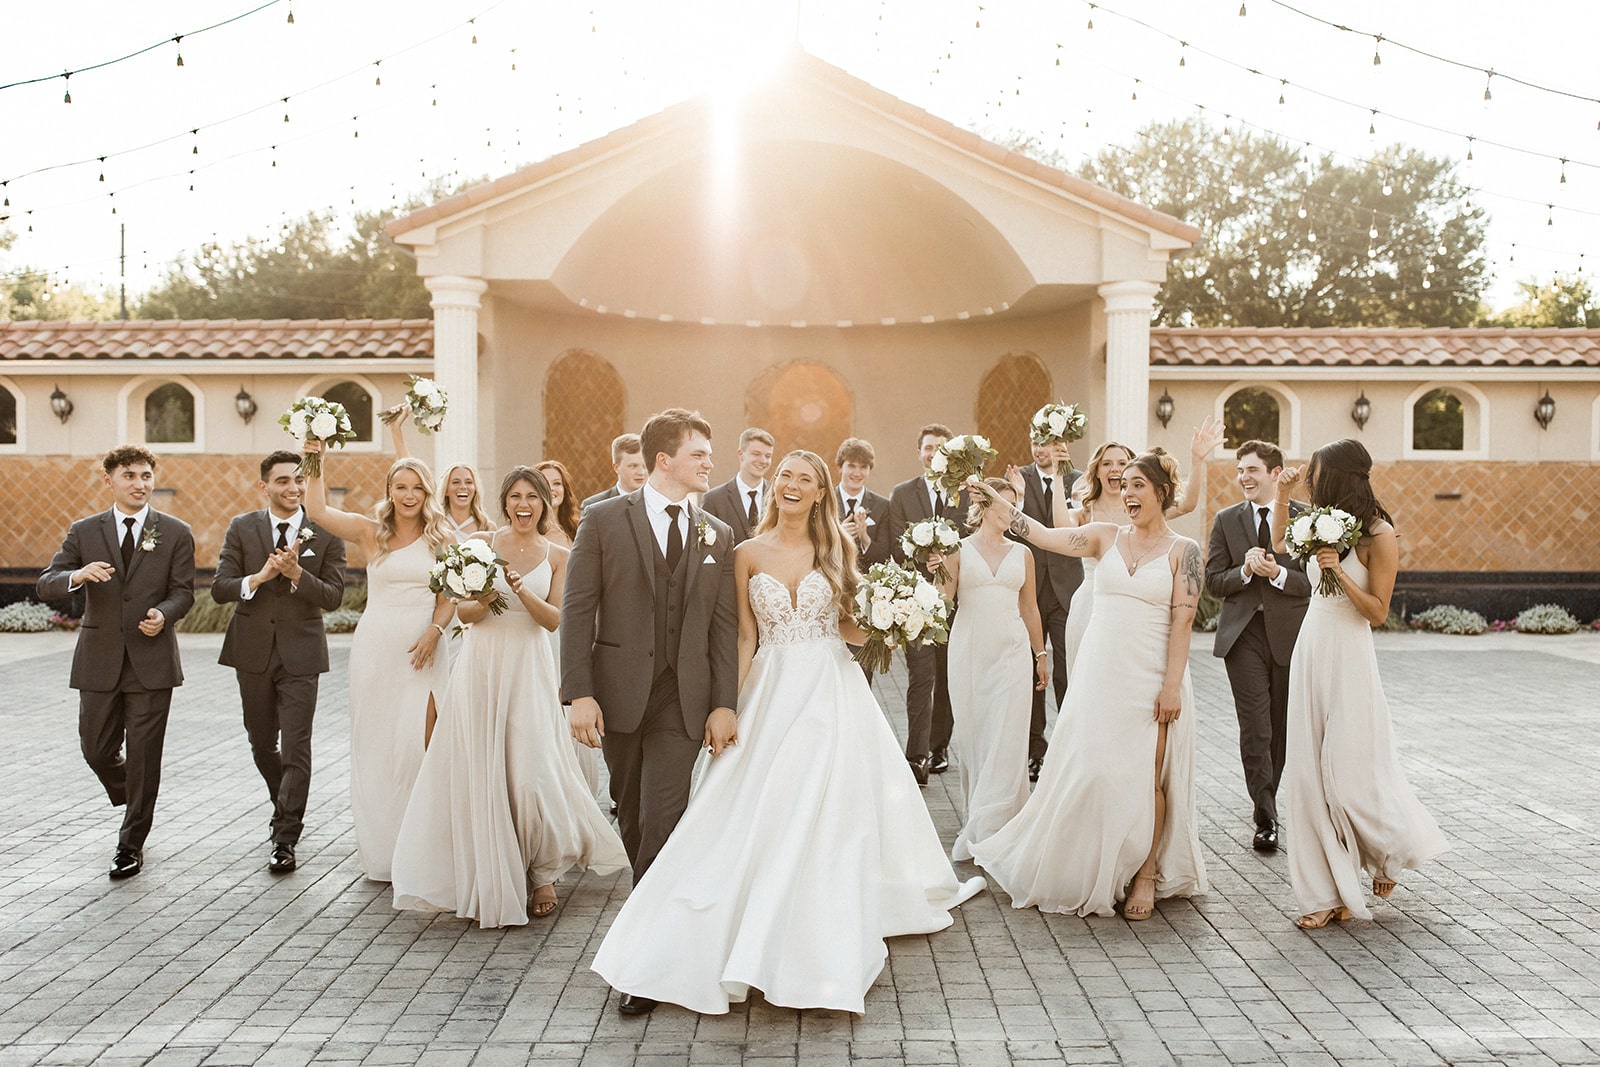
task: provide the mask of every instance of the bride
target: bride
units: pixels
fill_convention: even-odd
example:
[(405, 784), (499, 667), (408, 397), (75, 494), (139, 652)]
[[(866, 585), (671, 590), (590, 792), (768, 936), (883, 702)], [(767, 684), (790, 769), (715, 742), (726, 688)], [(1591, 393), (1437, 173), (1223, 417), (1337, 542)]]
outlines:
[(712, 760), (679, 825), (616, 917), (592, 966), (613, 988), (643, 1000), (672, 1002), (704, 1014), (723, 1014), (757, 988), (771, 1005), (864, 1012), (864, 998), (887, 960), (886, 937), (932, 933), (951, 925), (950, 911), (985, 887), (981, 877), (958, 883), (895, 738), (844, 641), (864, 639), (849, 610), (858, 581), (852, 544), (842, 534), (837, 500), (823, 459), (799, 449), (783, 458), (757, 535), (737, 548), (740, 675), (738, 743)]

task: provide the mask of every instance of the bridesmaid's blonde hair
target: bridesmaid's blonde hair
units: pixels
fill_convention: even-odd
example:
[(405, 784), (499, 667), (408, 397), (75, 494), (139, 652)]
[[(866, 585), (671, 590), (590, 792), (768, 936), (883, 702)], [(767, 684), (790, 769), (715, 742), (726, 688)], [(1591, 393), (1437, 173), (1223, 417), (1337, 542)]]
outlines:
[(1115, 441), (1107, 441), (1096, 449), (1085, 471), (1085, 480), (1086, 486), (1080, 502), (1086, 507), (1092, 505), (1103, 494), (1103, 485), (1100, 476), (1100, 466), (1107, 452), (1113, 448), (1123, 451), (1130, 465), (1136, 454), (1132, 449)]
[(394, 477), (402, 470), (408, 470), (416, 474), (421, 482), (423, 497), (421, 512), (424, 536), (432, 553), (436, 556), (441, 548), (455, 539), (446, 513), (439, 502), (436, 486), (431, 471), (421, 460), (403, 456), (393, 464), (386, 475), (384, 498), (373, 510), (373, 517), (379, 526), (375, 535), (376, 553), (375, 560), (387, 556), (389, 543), (396, 533), (395, 510), (390, 494)]
[[(853, 612), (855, 595), (859, 584), (859, 576), (856, 567), (856, 547), (853, 540), (844, 536), (841, 523), (840, 509), (827, 464), (818, 454), (804, 449), (796, 449), (785, 455), (775, 470), (792, 460), (804, 461), (812, 467), (822, 494), (808, 517), (808, 531), (814, 550), (814, 565), (830, 584), (842, 612)], [(754, 533), (759, 535), (777, 525), (776, 492), (768, 492), (765, 509)]]
[[(491, 531), (495, 529), (495, 524), (482, 505), (481, 480), (477, 470), (473, 465), (465, 463), (452, 463), (444, 472), (439, 485), (442, 494), (448, 492), (450, 476), (458, 469), (466, 471), (472, 478), (473, 492), (468, 504), (469, 514), (475, 521), (480, 531)], [(449, 516), (449, 506), (447, 500), (443, 505), (444, 512)]]

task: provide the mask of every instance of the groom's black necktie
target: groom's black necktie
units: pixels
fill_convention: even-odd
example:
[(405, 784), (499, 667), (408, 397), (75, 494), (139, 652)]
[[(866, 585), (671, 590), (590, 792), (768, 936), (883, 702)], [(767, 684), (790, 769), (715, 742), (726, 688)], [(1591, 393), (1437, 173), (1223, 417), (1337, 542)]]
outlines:
[(845, 518), (848, 520), (852, 519), (857, 506), (857, 502), (855, 498), (848, 498), (846, 501), (846, 514)]
[(1267, 507), (1258, 506), (1259, 519), (1257, 529), (1257, 545), (1270, 553), (1272, 549), (1272, 540), (1269, 516), (1269, 511)]
[(278, 535), (274, 546), (275, 550), (281, 550), (287, 547), (287, 530), (290, 524), (288, 521), (280, 521), (277, 525)]
[(679, 528), (678, 521), (682, 506), (674, 504), (668, 504), (665, 509), (669, 518), (669, 526), (666, 540), (665, 557), (668, 570), (675, 573), (684, 550), (684, 540)]
[(134, 533), (135, 517), (130, 516), (123, 519), (126, 531), (121, 543), (121, 559), (124, 575), (130, 567), (135, 547)]

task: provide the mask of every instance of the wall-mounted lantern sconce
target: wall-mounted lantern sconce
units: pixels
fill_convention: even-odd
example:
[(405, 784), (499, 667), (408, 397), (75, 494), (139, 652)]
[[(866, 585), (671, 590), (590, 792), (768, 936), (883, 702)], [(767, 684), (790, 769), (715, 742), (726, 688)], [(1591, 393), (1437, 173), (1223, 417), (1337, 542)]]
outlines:
[(258, 409), (257, 404), (241, 384), (241, 388), (235, 399), (236, 410), (245, 424), (249, 424)]
[(61, 390), (57, 384), (49, 398), (52, 410), (63, 424), (67, 422), (74, 410), (74, 406), (68, 395)]
[(1371, 402), (1365, 397), (1364, 388), (1353, 405), (1350, 416), (1357, 425), (1359, 430), (1363, 430), (1371, 415)]
[(1534, 412), (1534, 417), (1541, 427), (1547, 430), (1555, 415), (1556, 403), (1547, 389), (1541, 399), (1537, 402)]
[(1155, 411), (1157, 417), (1163, 428), (1166, 428), (1174, 415), (1175, 407), (1173, 399), (1165, 388), (1162, 395), (1157, 401)]

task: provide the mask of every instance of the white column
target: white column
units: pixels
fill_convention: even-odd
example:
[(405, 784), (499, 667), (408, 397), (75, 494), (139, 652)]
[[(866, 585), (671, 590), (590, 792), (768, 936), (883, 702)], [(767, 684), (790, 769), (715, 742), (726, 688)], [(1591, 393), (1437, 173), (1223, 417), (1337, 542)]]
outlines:
[(1105, 305), (1107, 333), (1106, 352), (1106, 408), (1101, 439), (1122, 442), (1138, 451), (1146, 447), (1150, 414), (1149, 385), (1149, 326), (1158, 285), (1147, 281), (1118, 281), (1101, 285), (1097, 290)]
[(434, 310), (434, 379), (447, 393), (449, 405), (448, 415), (436, 437), (435, 468), (458, 462), (476, 465), (478, 457), (478, 313), (481, 295), (488, 289), (484, 280), (455, 276), (426, 277), (423, 282), (432, 295), (431, 306)]

